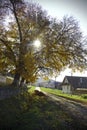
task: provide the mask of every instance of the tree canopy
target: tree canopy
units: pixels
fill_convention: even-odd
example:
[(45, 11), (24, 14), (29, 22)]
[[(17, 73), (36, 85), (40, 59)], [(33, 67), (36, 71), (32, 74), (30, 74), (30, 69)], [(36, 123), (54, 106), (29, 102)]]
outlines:
[[(58, 72), (60, 71), (66, 66), (73, 68), (83, 68), (87, 59), (85, 59), (86, 51), (84, 47), (84, 40), (77, 21), (71, 16), (72, 17), (64, 16), (63, 20), (58, 20), (49, 16), (48, 16), (47, 12), (43, 10), (41, 6), (35, 3), (30, 3), (32, 2), (26, 3), (25, 1), (21, 0), (1, 0), (0, 3), (0, 73), (4, 73), (9, 72), (13, 74), (14, 75), (14, 79), (13, 84), (15, 85), (19, 85), (26, 80), (26, 81), (30, 82), (34, 82), (38, 75), (43, 74), (41, 73), (49, 74), (53, 72), (54, 71)], [(38, 38), (41, 42), (41, 47), (37, 48), (35, 47), (33, 43)]]

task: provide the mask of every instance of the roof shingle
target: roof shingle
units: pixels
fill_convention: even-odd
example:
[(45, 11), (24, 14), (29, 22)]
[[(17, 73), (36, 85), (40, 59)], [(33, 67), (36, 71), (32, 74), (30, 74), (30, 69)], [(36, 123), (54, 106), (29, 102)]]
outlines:
[[(83, 77), (71, 76), (67, 76), (63, 79), (65, 80), (66, 79), (67, 79), (70, 85), (75, 88), (87, 88), (87, 77)], [(64, 85), (64, 80), (63, 82)]]

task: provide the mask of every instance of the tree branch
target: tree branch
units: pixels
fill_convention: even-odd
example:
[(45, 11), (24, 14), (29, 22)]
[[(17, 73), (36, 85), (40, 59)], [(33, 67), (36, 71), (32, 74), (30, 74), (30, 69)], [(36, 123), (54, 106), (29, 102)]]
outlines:
[(12, 54), (14, 63), (16, 64), (16, 59), (13, 51), (9, 45), (8, 46), (8, 41), (4, 41), (4, 40), (0, 38), (0, 40), (6, 47), (11, 53)]
[(19, 35), (20, 41), (21, 44), (22, 40), (22, 34), (20, 25), (17, 15), (15, 6), (14, 1), (10, 0), (11, 3), (13, 7), (13, 11), (16, 21), (18, 28)]

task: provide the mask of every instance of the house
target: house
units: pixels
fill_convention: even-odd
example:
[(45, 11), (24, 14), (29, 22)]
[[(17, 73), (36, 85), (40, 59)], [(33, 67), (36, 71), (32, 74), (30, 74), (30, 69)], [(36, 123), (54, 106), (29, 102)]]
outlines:
[(87, 77), (83, 77), (71, 76), (65, 76), (65, 77), (61, 85), (62, 85), (62, 89), (63, 93), (74, 93), (76, 89), (77, 90), (87, 90)]
[(61, 82), (55, 81), (55, 88), (61, 90), (62, 90), (61, 86)]
[(55, 88), (55, 81), (51, 79), (48, 81), (47, 89), (48, 88)]
[(60, 89), (61, 91), (61, 85), (60, 84), (62, 83), (54, 80), (49, 80), (47, 87), (50, 88)]

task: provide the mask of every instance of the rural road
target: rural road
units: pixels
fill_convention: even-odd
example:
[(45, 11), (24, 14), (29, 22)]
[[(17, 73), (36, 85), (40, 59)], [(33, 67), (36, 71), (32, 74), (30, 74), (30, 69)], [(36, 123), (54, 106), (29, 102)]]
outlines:
[(52, 94), (47, 93), (47, 94), (50, 98), (52, 100), (57, 104), (60, 105), (63, 110), (65, 110), (68, 114), (69, 112), (71, 116), (72, 116), (76, 121), (77, 119), (80, 124), (83, 123), (81, 124), (87, 126), (87, 105), (84, 105), (80, 103), (66, 99), (58, 96), (56, 96)]
[[(48, 93), (42, 92), (47, 95), (50, 99), (51, 100), (57, 104), (60, 105), (61, 109), (62, 109), (68, 113), (70, 116), (71, 114), (72, 119), (73, 118), (79, 123), (83, 125), (87, 126), (87, 105), (82, 105), (84, 104), (75, 101), (69, 100), (65, 98), (61, 97)], [(37, 90), (41, 92), (40, 87), (36, 87), (35, 91), (36, 90)]]

